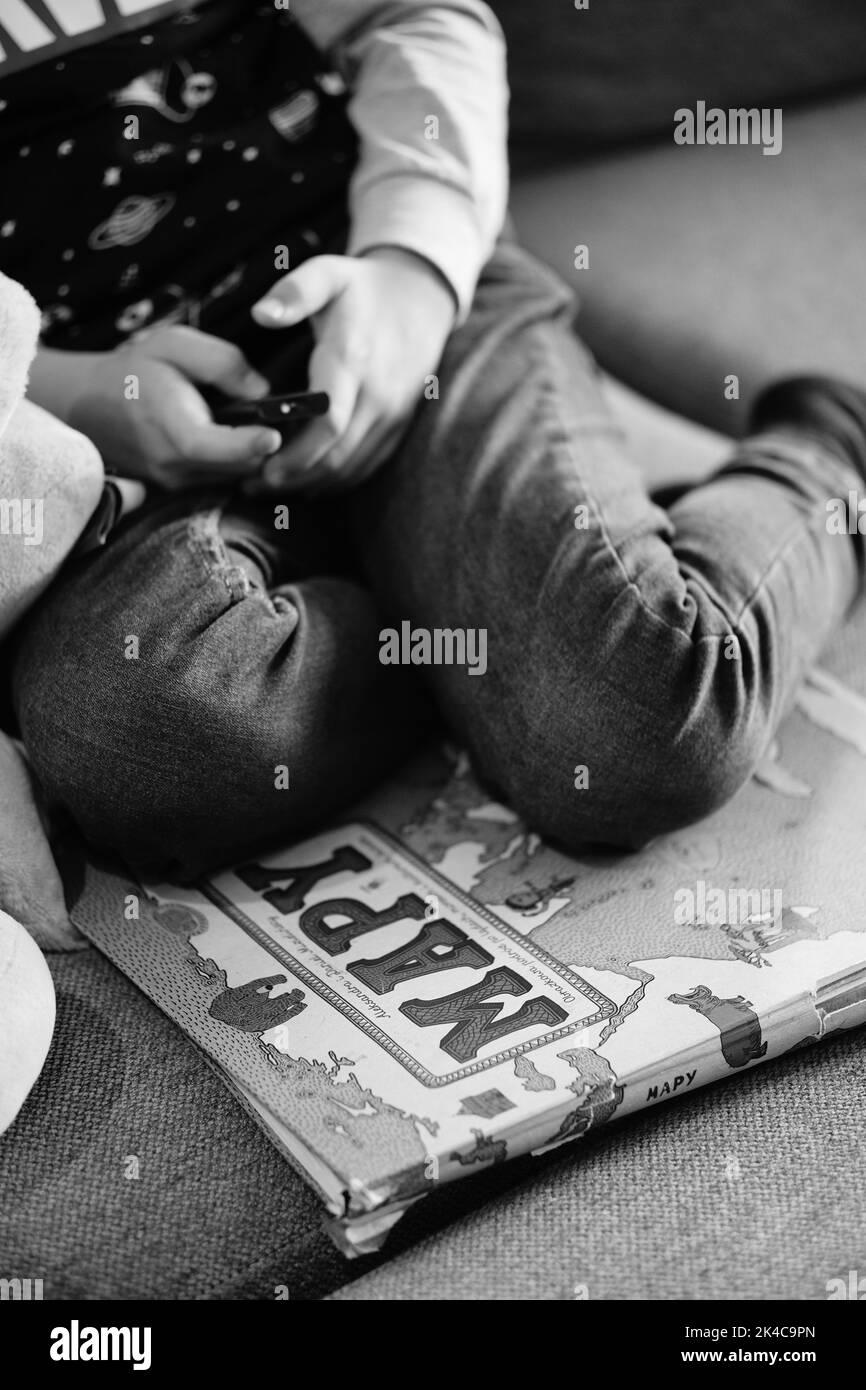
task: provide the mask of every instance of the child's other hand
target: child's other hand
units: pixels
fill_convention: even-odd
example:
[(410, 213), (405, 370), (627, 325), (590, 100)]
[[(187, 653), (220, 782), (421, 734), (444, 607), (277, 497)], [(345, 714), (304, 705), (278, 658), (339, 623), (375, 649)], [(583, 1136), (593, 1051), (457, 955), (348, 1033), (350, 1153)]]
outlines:
[(278, 329), (312, 318), (316, 345), (310, 360), (309, 390), (327, 392), (332, 403), (328, 415), (314, 420), (267, 462), (260, 482), (250, 489), (314, 491), (355, 486), (387, 459), (399, 440), (424, 389), (427, 377), (436, 371), (457, 313), (454, 295), (431, 265), (407, 251), (383, 247), (361, 257), (323, 256), (311, 259), (283, 278), (251, 312), (260, 326)]
[(268, 382), (253, 370), (236, 347), (220, 339), (186, 326), (169, 326), (156, 329), (109, 352), (92, 354), (63, 353), (65, 405), (64, 418), (96, 444), (106, 465), (124, 476), (144, 478), (168, 490), (231, 481), (255, 474), (281, 444), (280, 432), (261, 426), (228, 427), (216, 425), (198, 386), (216, 387), (232, 398), (255, 399), (268, 394)]

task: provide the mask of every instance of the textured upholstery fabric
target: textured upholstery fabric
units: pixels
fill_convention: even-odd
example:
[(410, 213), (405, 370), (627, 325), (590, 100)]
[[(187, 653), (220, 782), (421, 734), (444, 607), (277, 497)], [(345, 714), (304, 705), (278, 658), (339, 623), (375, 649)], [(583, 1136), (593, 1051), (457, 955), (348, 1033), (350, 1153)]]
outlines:
[[(731, 435), (741, 431), (749, 401), (769, 378), (787, 372), (818, 369), (862, 379), (866, 353), (866, 269), (859, 230), (866, 220), (866, 187), (860, 171), (866, 127), (866, 96), (784, 115), (782, 153), (765, 158), (757, 146), (675, 146), (671, 134), (662, 145), (572, 165), (553, 174), (533, 176), (516, 183), (512, 208), (523, 241), (567, 278), (581, 296), (579, 330), (606, 369), (658, 402)], [(740, 400), (726, 400), (723, 379), (730, 373), (740, 378)], [(582, 243), (589, 247), (589, 269), (574, 270), (574, 247)]]

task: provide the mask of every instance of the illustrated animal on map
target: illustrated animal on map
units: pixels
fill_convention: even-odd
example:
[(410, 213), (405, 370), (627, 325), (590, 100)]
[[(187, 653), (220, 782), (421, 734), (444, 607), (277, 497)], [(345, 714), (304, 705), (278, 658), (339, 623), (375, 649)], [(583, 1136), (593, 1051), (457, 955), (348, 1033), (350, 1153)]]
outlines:
[(536, 915), (547, 908), (551, 900), (559, 893), (571, 887), (575, 881), (575, 875), (568, 876), (554, 876), (545, 885), (537, 885), (528, 879), (524, 880), (524, 886), (508, 894), (505, 900), (505, 905), (526, 915)]
[(286, 976), (281, 974), (251, 981), (245, 984), (224, 989), (211, 1003), (209, 1013), (213, 1018), (230, 1026), (246, 1032), (262, 1034), (287, 1022), (307, 1007), (302, 990), (296, 989), (272, 996), (270, 992), (275, 986), (286, 982)]
[(717, 996), (705, 985), (697, 985), (685, 994), (670, 994), (667, 999), (673, 1004), (686, 1006), (708, 1019), (720, 1032), (723, 1057), (730, 1067), (737, 1068), (764, 1057), (768, 1044), (763, 1041), (760, 1020), (751, 1003), (741, 995), (733, 998), (723, 999)]
[(471, 1132), (475, 1139), (475, 1144), (471, 1150), (464, 1154), (457, 1151), (452, 1152), (449, 1157), (452, 1162), (456, 1161), (462, 1166), (468, 1166), (477, 1163), (489, 1162), (495, 1164), (505, 1161), (507, 1157), (507, 1144), (505, 1140), (496, 1140), (484, 1135), (482, 1130), (473, 1128)]

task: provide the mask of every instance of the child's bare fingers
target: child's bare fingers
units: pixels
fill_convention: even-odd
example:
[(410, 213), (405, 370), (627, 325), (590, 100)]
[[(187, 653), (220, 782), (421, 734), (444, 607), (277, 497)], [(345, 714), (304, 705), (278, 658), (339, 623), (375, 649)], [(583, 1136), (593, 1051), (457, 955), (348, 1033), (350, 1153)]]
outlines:
[(281, 437), (278, 431), (254, 426), (233, 427), (210, 424), (198, 424), (193, 428), (183, 431), (178, 440), (178, 452), (183, 460), (192, 465), (200, 465), (218, 472), (247, 472), (260, 465), (280, 447)]
[(148, 354), (175, 367), (191, 380), (203, 385), (215, 386), (230, 396), (254, 399), (266, 394), (269, 389), (268, 381), (252, 368), (240, 350), (229, 342), (191, 327), (179, 325), (155, 329), (138, 340)]
[(251, 312), (255, 321), (265, 328), (286, 328), (309, 318), (322, 311), (346, 286), (357, 271), (357, 262), (347, 257), (324, 255), (310, 259), (275, 284), (263, 299), (254, 305)]
[(312, 495), (359, 486), (386, 461), (399, 441), (405, 426), (381, 415), (377, 403), (368, 396), (360, 400), (351, 428), (330, 453), (324, 456), (308, 474), (304, 490)]
[(365, 444), (375, 426), (375, 418), (369, 398), (363, 391), (359, 395), (354, 414), (348, 428), (330, 447), (304, 471), (304, 489), (311, 494), (343, 488), (350, 485), (362, 460)]
[(264, 471), (264, 483), (277, 486), (301, 479), (332, 446), (338, 436), (335, 425), (329, 415), (316, 420), (307, 425), (269, 460)]
[(333, 430), (326, 427), (318, 420), (303, 429), (305, 430), (291, 442), (292, 454), (288, 462), (284, 459), (288, 450), (282, 450), (267, 460), (260, 475), (252, 479), (243, 487), (246, 494), (252, 496), (258, 496), (285, 491), (306, 491), (309, 472), (332, 446), (334, 439)]
[(394, 455), (405, 433), (406, 427), (405, 422), (394, 423), (390, 421), (382, 424), (380, 428), (373, 431), (364, 445), (356, 467), (353, 472), (352, 486), (358, 486), (370, 477)]
[(311, 357), (309, 376), (311, 391), (325, 391), (331, 400), (328, 414), (315, 420), (270, 459), (264, 471), (263, 480), (266, 486), (277, 488), (305, 483), (324, 457), (339, 445), (352, 426), (356, 413), (360, 390), (358, 375), (332, 352), (327, 342), (316, 347)]

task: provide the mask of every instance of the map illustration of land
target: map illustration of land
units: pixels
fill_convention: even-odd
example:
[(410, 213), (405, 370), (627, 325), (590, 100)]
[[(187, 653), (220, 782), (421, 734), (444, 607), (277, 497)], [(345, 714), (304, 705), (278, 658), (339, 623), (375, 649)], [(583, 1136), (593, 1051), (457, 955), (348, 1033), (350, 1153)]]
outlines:
[[(283, 1123), (327, 1147), (329, 1160), (338, 1170), (363, 1174), (377, 1170), (383, 1153), (389, 1156), (394, 1172), (417, 1185), (423, 1181), (427, 1149), (420, 1135), (436, 1128), (425, 1116), (407, 1114), (358, 1082), (354, 1059), (332, 1051), (323, 1035), (319, 1058), (291, 1054), (291, 1023), (304, 1014), (307, 999), (285, 976), (259, 976), (230, 987), (225, 971), (198, 946), (208, 931), (207, 918), (198, 910), (183, 902), (158, 903), (136, 894), (137, 885), (112, 873), (87, 867), (82, 897), (72, 909), (71, 916), (110, 957), (118, 956), (127, 974), (171, 1015), (210, 1056), (264, 1100)], [(137, 899), (139, 915), (135, 933), (123, 932), (122, 909), (131, 896)]]
[[(635, 1013), (657, 971), (653, 963), (672, 958), (743, 962), (756, 971), (772, 968), (776, 954), (798, 941), (822, 941), (836, 932), (866, 930), (866, 916), (859, 903), (840, 897), (834, 862), (859, 862), (866, 828), (866, 700), (823, 672), (816, 672), (803, 687), (797, 706), (750, 781), (730, 804), (697, 826), (659, 839), (638, 854), (594, 853), (572, 857), (530, 832), (510, 809), (490, 799), (476, 781), (465, 753), (445, 749), (437, 774), (428, 768), (416, 803), (403, 794), (404, 816), (394, 823), (392, 801), (372, 801), (372, 812), (418, 855), (563, 962), (614, 974), (632, 986), (598, 1040), (603, 1043)], [(677, 921), (672, 905), (677, 891), (701, 879), (732, 889), (772, 889), (782, 893), (782, 913), (719, 923)]]

